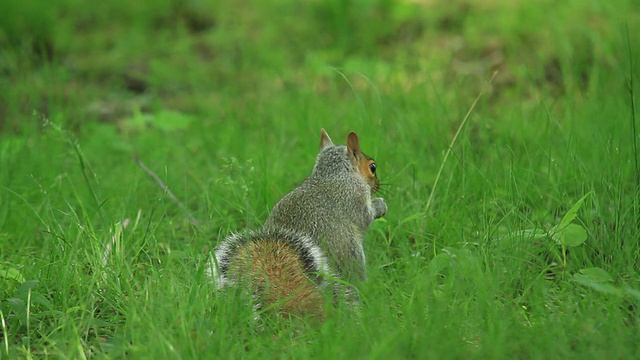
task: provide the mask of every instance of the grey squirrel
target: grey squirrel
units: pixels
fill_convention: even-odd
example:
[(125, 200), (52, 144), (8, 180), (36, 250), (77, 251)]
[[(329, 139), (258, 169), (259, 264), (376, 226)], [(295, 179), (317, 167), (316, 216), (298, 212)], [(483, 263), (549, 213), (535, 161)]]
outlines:
[[(348, 134), (347, 145), (335, 145), (325, 130), (321, 129), (320, 151), (311, 175), (300, 185), (281, 199), (274, 207), (260, 231), (229, 235), (219, 244), (207, 267), (207, 272), (214, 280), (218, 289), (231, 285), (246, 288), (253, 295), (256, 309), (272, 307), (280, 314), (302, 317), (309, 315), (322, 318), (324, 309), (323, 300), (325, 291), (332, 288), (335, 298), (337, 289), (342, 287), (331, 279), (338, 277), (343, 282), (355, 284), (366, 280), (363, 242), (365, 234), (372, 221), (385, 215), (387, 208), (383, 198), (372, 198), (372, 194), (379, 190), (379, 182), (377, 178), (377, 166), (374, 160), (361, 152), (358, 137), (354, 132)], [(344, 289), (348, 294), (351, 289)]]

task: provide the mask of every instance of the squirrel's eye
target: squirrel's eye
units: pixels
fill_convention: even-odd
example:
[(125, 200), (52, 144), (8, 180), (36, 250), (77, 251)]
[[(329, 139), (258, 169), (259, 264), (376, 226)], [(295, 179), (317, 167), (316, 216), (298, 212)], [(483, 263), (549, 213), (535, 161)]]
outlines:
[(375, 175), (377, 166), (376, 165), (375, 163), (371, 163), (369, 166), (369, 168), (371, 172), (371, 173)]

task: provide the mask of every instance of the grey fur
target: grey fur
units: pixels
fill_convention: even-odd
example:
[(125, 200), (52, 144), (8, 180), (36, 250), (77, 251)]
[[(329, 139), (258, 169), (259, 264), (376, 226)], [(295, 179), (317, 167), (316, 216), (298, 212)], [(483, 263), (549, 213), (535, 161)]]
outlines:
[(213, 280), (218, 288), (236, 284), (236, 280), (227, 273), (230, 262), (242, 246), (252, 241), (260, 241), (266, 238), (277, 239), (295, 247), (305, 263), (307, 276), (321, 289), (333, 286), (334, 296), (341, 292), (345, 292), (347, 297), (357, 302), (357, 295), (351, 287), (344, 288), (339, 282), (334, 282), (330, 277), (338, 277), (347, 282), (354, 283), (366, 280), (363, 242), (365, 234), (372, 221), (385, 215), (387, 207), (382, 198), (371, 199), (373, 190), (351, 160), (347, 146), (335, 146), (326, 132), (322, 129), (321, 148), (311, 175), (298, 187), (286, 195), (277, 203), (260, 231), (228, 235), (218, 246), (213, 256), (208, 261), (206, 272)]
[(323, 147), (317, 158), (315, 166), (310, 176), (298, 187), (283, 197), (272, 210), (263, 227), (265, 231), (285, 230), (309, 237), (326, 252), (335, 269), (343, 280), (354, 282), (366, 280), (365, 265), (365, 256), (363, 248), (363, 242), (366, 231), (373, 220), (383, 216), (388, 209), (382, 198), (372, 200), (371, 195), (372, 189), (351, 162), (346, 146), (327, 146)]

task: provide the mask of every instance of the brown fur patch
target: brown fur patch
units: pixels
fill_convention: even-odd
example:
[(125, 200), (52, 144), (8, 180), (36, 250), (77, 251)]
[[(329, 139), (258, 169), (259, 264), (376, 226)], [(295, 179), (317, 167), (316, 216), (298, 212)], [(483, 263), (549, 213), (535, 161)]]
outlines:
[(363, 153), (360, 153), (358, 159), (358, 171), (364, 178), (372, 189), (372, 192), (376, 192), (379, 188), (379, 182), (376, 174), (372, 172), (370, 166), (372, 163), (375, 164), (374, 160)]
[(372, 158), (360, 151), (360, 146), (358, 137), (356, 133), (352, 132), (348, 134), (347, 141), (347, 147), (352, 164), (358, 169), (358, 171), (363, 177), (372, 189), (372, 193), (375, 193), (379, 188), (379, 182), (376, 173), (371, 171), (370, 165), (375, 162)]
[(266, 239), (248, 243), (241, 249), (231, 261), (229, 269), (229, 276), (238, 279), (240, 283), (250, 285), (259, 297), (262, 308), (272, 308), (277, 312), (285, 316), (290, 315), (301, 317), (309, 316), (323, 319), (323, 295), (317, 287), (306, 275), (304, 264), (295, 248), (276, 239)]

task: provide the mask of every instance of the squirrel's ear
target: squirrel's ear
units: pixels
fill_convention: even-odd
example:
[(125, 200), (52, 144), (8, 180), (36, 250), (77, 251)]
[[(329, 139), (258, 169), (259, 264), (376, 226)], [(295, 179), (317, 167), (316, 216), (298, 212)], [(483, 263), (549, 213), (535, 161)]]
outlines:
[(324, 149), (334, 145), (331, 139), (328, 134), (323, 127), (321, 130), (321, 134), (320, 149), (321, 151), (324, 150)]
[(358, 136), (355, 132), (351, 132), (348, 134), (347, 141), (347, 146), (349, 150), (349, 152), (355, 156), (356, 154), (360, 153), (360, 149)]

